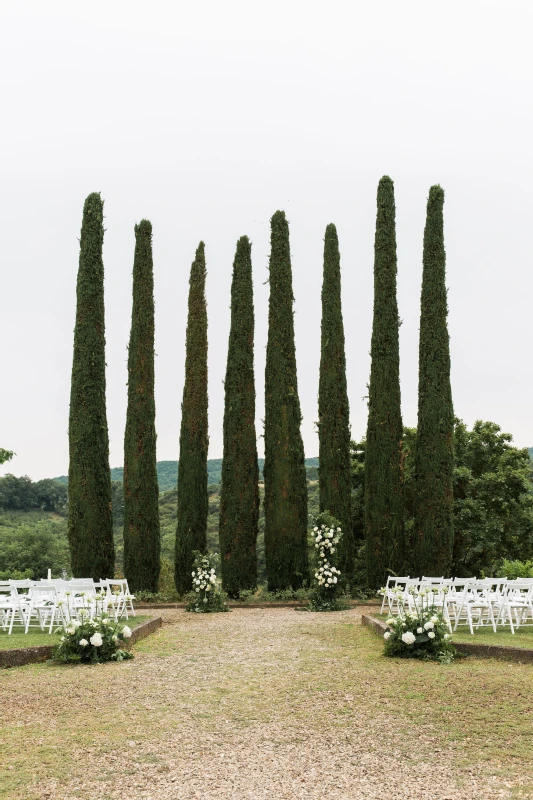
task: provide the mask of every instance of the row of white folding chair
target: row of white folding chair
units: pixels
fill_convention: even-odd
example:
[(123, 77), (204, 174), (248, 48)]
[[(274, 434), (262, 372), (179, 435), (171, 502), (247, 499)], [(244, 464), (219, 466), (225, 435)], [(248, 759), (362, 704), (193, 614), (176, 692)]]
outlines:
[(30, 627), (40, 627), (43, 631), (47, 626), (51, 634), (54, 624), (59, 624), (64, 620), (64, 616), (58, 604), (58, 597), (57, 590), (53, 587), (28, 587), (25, 582), (11, 581), (0, 587), (1, 598), (0, 607), (2, 626), (11, 635), (15, 623), (23, 627), (26, 634)]

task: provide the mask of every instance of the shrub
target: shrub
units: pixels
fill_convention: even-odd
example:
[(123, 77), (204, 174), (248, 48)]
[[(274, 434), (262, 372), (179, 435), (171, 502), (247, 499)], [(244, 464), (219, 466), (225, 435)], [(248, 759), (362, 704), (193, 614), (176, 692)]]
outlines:
[(55, 649), (53, 655), (53, 660), (62, 663), (102, 663), (114, 660), (119, 661), (133, 658), (133, 654), (121, 647), (131, 635), (131, 631), (128, 626), (123, 626), (117, 623), (106, 614), (102, 614), (92, 619), (82, 611), (80, 615), (80, 621), (69, 621), (62, 630), (63, 634), (60, 642)]
[(510, 580), (525, 578), (533, 578), (533, 560), (524, 561), (503, 559), (500, 566), (496, 571), (495, 576), (508, 578)]
[(442, 663), (450, 663), (457, 653), (451, 642), (451, 633), (448, 623), (444, 620), (443, 613), (435, 608), (432, 590), (422, 589), (418, 592), (411, 592), (414, 602), (414, 611), (407, 611), (402, 600), (401, 593), (397, 593), (400, 615), (386, 620), (387, 629), (384, 635), (385, 643), (384, 652), (386, 656), (440, 661)]
[(193, 552), (194, 560), (192, 574), (193, 591), (186, 598), (188, 602), (187, 611), (201, 613), (224, 612), (229, 610), (226, 601), (227, 595), (219, 588), (216, 570), (219, 564), (219, 554), (204, 555), (198, 551)]

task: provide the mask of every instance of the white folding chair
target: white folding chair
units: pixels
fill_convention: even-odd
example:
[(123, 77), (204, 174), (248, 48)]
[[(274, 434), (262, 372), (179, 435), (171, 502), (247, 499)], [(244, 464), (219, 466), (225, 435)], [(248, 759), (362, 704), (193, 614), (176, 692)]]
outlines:
[(55, 624), (61, 624), (66, 621), (61, 607), (58, 603), (59, 598), (56, 586), (42, 586), (36, 583), (32, 588), (30, 603), (26, 612), (25, 631), (26, 634), (31, 626), (39, 626), (43, 631), (48, 625), (48, 633), (51, 634)]

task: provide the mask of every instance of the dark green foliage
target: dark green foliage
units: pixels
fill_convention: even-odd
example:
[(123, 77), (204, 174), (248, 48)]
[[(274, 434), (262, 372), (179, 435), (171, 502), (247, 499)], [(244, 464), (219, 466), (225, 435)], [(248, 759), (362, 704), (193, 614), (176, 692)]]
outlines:
[(251, 247), (248, 237), (244, 236), (238, 240), (234, 262), (231, 295), (231, 323), (225, 384), (225, 405), (223, 435), (223, 458), (220, 497), (220, 545), (222, 586), (233, 597), (243, 590), (255, 590), (257, 583), (257, 556), (256, 551), (259, 509), (258, 469), (255, 424), (254, 346), (254, 321)]
[(114, 576), (114, 556), (109, 448), (106, 408), (104, 288), (104, 272), (102, 256), (103, 234), (103, 201), (98, 193), (93, 193), (85, 200), (80, 242), (80, 253), (77, 283), (77, 302), (70, 404), (69, 431), (69, 519), (68, 532), (73, 576), (78, 577), (106, 578)]
[(455, 420), (454, 449), (453, 520), (454, 532), (452, 574), (464, 577), (485, 573), (489, 576), (503, 558), (525, 560), (533, 558), (533, 499), (532, 466), (527, 449), (516, 448), (512, 444), (512, 437), (493, 422), (476, 421), (470, 432), (461, 420)]
[[(512, 446), (512, 435), (502, 432), (498, 425), (491, 422), (477, 421), (470, 432), (461, 420), (456, 419), (454, 431), (453, 518), (454, 533), (453, 556), (451, 574), (461, 577), (492, 575), (504, 558), (525, 560), (533, 558), (533, 477), (531, 461), (527, 450)], [(414, 516), (416, 489), (415, 469), (417, 432), (415, 428), (403, 428), (403, 462), (406, 536), (410, 540), (414, 527)], [(352, 442), (352, 461), (354, 493), (354, 520), (359, 524), (360, 508), (364, 503), (365, 441), (358, 443)], [(413, 575), (412, 566), (408, 562), (405, 570)]]
[(343, 534), (339, 547), (338, 564), (344, 580), (351, 584), (354, 567), (354, 541), (352, 528), (349, 406), (346, 377), (345, 343), (341, 301), (340, 257), (336, 227), (331, 224), (326, 227), (324, 250), (324, 268), (322, 293), (321, 355), (318, 404), (320, 511), (329, 513), (339, 521)]
[(160, 566), (160, 529), (158, 505), (159, 494), (156, 467), (156, 441), (154, 385), (154, 308), (153, 285), (152, 230), (150, 221), (142, 220), (135, 228), (136, 241), (133, 272), (133, 297), (132, 318), (128, 362), (128, 401), (124, 448), (124, 572), (131, 591), (157, 591)]
[(191, 590), (192, 583), (193, 551), (205, 552), (208, 509), (207, 475), (208, 427), (207, 365), (207, 317), (205, 293), (206, 268), (204, 245), (201, 241), (191, 268), (189, 290), (185, 372), (180, 437), (180, 451), (178, 471), (178, 517), (175, 553), (175, 582), (178, 593), (183, 594)]
[(66, 486), (51, 479), (45, 479), (34, 482), (27, 476), (18, 477), (8, 474), (0, 479), (0, 507), (7, 510), (19, 510), (28, 511), (36, 509), (40, 509), (44, 511), (55, 512), (66, 516), (68, 504), (68, 491)]
[(371, 367), (368, 406), (369, 410), (365, 458), (365, 522), (367, 549), (367, 566), (369, 586), (376, 589), (384, 584), (389, 570), (398, 573), (403, 561), (404, 551), (404, 518), (402, 476), (402, 426), (399, 372), (399, 323), (396, 292), (396, 276), (397, 272), (394, 189), (392, 180), (385, 176), (380, 181), (377, 194), (377, 213), (375, 243), (374, 282), (374, 305), (371, 350)]
[(13, 451), (9, 451), (2, 448), (0, 448), (0, 465), (6, 462), (11, 460), (14, 454)]
[(0, 572), (15, 578), (15, 573), (28, 571), (32, 579), (46, 578), (48, 569), (51, 569), (54, 577), (60, 577), (62, 569), (68, 570), (70, 566), (69, 550), (66, 532), (66, 520), (52, 520), (44, 512), (13, 512), (0, 516)]
[(413, 543), (416, 570), (421, 574), (448, 576), (451, 567), (453, 543), (453, 440), (454, 420), (450, 376), (450, 356), (447, 323), (447, 294), (445, 282), (445, 256), (443, 226), (444, 192), (440, 186), (432, 186), (429, 195), (424, 239), (419, 356), (418, 419), (415, 468), (416, 478)]
[(271, 219), (271, 250), (269, 266), (270, 277), (269, 322), (265, 377), (265, 457), (264, 470), (265, 492), (265, 549), (268, 590), (273, 591), (300, 587), (308, 580), (307, 523), (307, 498), (304, 453), (300, 429), (301, 416), (297, 385), (296, 363), (294, 337), (292, 279), (288, 225), (284, 212), (277, 211)]

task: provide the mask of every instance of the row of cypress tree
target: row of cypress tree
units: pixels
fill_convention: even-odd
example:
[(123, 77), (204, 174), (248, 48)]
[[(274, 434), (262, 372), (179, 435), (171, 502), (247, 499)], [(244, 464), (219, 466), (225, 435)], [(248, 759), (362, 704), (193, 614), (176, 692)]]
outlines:
[[(400, 572), (407, 563), (406, 551), (420, 572), (446, 573), (450, 566), (452, 539), (453, 406), (451, 398), (443, 226), (443, 191), (439, 186), (430, 189), (424, 241), (420, 339), (419, 418), (416, 457), (417, 496), (413, 541), (407, 542), (403, 525), (402, 426), (399, 372), (399, 323), (396, 293), (397, 272), (394, 185), (386, 176), (378, 186), (374, 274), (374, 302), (365, 475), (365, 515), (368, 584), (381, 586), (388, 571)], [(81, 232), (69, 429), (69, 534), (73, 574), (99, 578), (114, 573), (108, 438), (105, 402), (105, 344), (103, 286), (103, 202), (97, 193), (86, 198)], [(265, 376), (265, 548), (268, 588), (273, 591), (301, 586), (308, 579), (306, 478), (294, 339), (292, 276), (288, 222), (280, 210), (271, 219), (269, 324)], [(254, 328), (251, 246), (247, 236), (237, 242), (231, 290), (231, 320), (226, 373), (220, 523), (221, 570), (224, 588), (233, 596), (257, 585), (256, 541), (258, 533), (259, 499), (255, 421)], [(157, 591), (160, 551), (154, 393), (154, 322), (152, 224), (144, 219), (135, 229), (132, 320), (128, 362), (128, 397), (124, 467), (124, 567), (131, 589)], [(325, 233), (319, 397), (319, 508), (339, 521), (344, 532), (340, 563), (344, 575), (353, 575), (355, 547), (351, 516), (350, 435), (338, 238), (335, 225), (328, 225)], [(174, 580), (180, 594), (190, 590), (194, 550), (205, 551), (208, 508), (207, 481), (208, 440), (206, 266), (203, 241), (191, 266), (178, 478), (178, 513)]]

